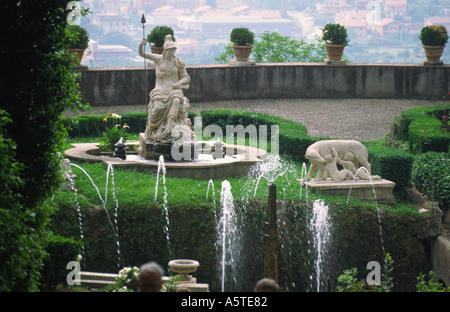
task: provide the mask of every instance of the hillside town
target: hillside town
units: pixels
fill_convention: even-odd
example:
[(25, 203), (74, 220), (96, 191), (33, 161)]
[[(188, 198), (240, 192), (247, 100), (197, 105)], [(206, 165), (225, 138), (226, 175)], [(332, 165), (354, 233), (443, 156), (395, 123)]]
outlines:
[[(282, 35), (309, 42), (316, 41), (321, 33), (321, 29), (326, 23), (335, 22), (345, 26), (349, 32), (352, 49), (345, 51), (350, 62), (408, 63), (421, 62), (423, 53), (417, 37), (421, 28), (427, 25), (443, 25), (450, 30), (450, 8), (447, 1), (417, 1), (428, 2), (427, 7), (418, 6), (415, 0), (315, 0), (311, 1), (215, 0), (85, 0), (80, 3), (83, 8), (89, 8), (90, 13), (80, 20), (81, 25), (88, 30), (90, 37), (90, 47), (83, 60), (83, 64), (96, 67), (113, 66), (142, 66), (142, 59), (137, 54), (137, 47), (142, 37), (147, 35), (155, 26), (162, 25), (173, 27), (178, 49), (177, 53), (190, 65), (211, 64), (229, 41), (229, 35), (233, 27), (246, 27), (255, 33), (256, 38), (265, 31), (276, 32)], [(141, 24), (142, 13), (145, 17), (147, 23)], [(448, 56), (443, 55), (444, 63)]]

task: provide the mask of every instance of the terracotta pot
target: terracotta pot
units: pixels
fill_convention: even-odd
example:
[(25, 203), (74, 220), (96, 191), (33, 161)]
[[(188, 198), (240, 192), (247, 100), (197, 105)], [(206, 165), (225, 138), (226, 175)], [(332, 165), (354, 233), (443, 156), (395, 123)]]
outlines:
[(345, 45), (327, 44), (325, 44), (325, 45), (327, 52), (329, 61), (330, 60), (341, 60), (343, 55), (343, 50), (344, 52)]
[(77, 55), (77, 59), (78, 61), (77, 60), (78, 65), (80, 64), (83, 58), (83, 57), (85, 50), (86, 49), (69, 49), (69, 53), (74, 53)]
[(427, 61), (431, 62), (435, 62), (439, 61), (443, 53), (445, 46), (423, 46), (425, 51), (425, 56), (426, 54)]
[(236, 60), (237, 61), (248, 61), (248, 59), (251, 53), (253, 47), (252, 45), (248, 45), (244, 46), (232, 45), (233, 49)]
[(164, 51), (164, 47), (151, 46), (151, 50), (153, 54), (157, 54), (162, 55), (163, 51)]

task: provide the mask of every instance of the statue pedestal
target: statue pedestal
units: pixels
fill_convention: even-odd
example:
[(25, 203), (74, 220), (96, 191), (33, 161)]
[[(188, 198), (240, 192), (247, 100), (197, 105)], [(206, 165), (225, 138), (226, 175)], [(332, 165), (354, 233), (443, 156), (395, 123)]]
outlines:
[(139, 149), (138, 154), (145, 159), (150, 160), (158, 160), (161, 154), (165, 158), (163, 159), (168, 160), (172, 159), (171, 155), (172, 143), (154, 142), (147, 140), (144, 133), (140, 133), (139, 138), (140, 145)]
[(352, 198), (362, 200), (375, 201), (375, 195), (376, 197), (376, 202), (382, 204), (395, 205), (396, 201), (393, 195), (393, 191), (395, 183), (391, 181), (383, 179), (370, 181), (368, 180), (355, 180), (353, 183), (352, 180), (345, 180), (341, 182), (335, 182), (328, 178), (326, 180), (314, 181), (316, 180), (305, 181), (301, 179), (298, 179), (299, 182), (308, 187), (308, 189), (314, 193), (335, 196), (347, 197), (351, 188), (350, 197)]

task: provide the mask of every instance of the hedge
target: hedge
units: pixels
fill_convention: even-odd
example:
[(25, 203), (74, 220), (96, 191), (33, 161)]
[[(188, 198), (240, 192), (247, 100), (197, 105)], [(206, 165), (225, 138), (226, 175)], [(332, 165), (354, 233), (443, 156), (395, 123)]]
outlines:
[(426, 152), (428, 153), (420, 154), (415, 156), (412, 171), (412, 181), (421, 192), (423, 192), (433, 200), (437, 201), (441, 209), (445, 212), (449, 209), (450, 203), (450, 157), (448, 153)]
[[(212, 202), (193, 201), (169, 202), (170, 236), (171, 255), (169, 255), (167, 239), (164, 233), (165, 222), (160, 204), (141, 206), (137, 203), (121, 203), (118, 223), (119, 237), (124, 266), (138, 266), (150, 260), (155, 260), (166, 268), (166, 275), (171, 274), (167, 270), (167, 261), (177, 258), (195, 259), (200, 262), (200, 267), (194, 275), (200, 283), (208, 283), (211, 291), (220, 291), (220, 262), (221, 252), (215, 247), (218, 237), (216, 211)], [(331, 232), (330, 248), (328, 254), (324, 255), (324, 267), (330, 269), (322, 274), (329, 277), (332, 286), (338, 275), (346, 268), (358, 266), (363, 273), (368, 262), (374, 260), (382, 263), (383, 257), (378, 218), (374, 207), (359, 207), (340, 204), (330, 204)], [(304, 202), (278, 200), (278, 217), (284, 226), (279, 226), (279, 263), (280, 285), (285, 289), (291, 291), (315, 291), (315, 278), (309, 279), (316, 274), (314, 262), (316, 256), (313, 234), (310, 229), (311, 207)], [(256, 282), (263, 277), (267, 203), (259, 200), (246, 201), (235, 199), (234, 204), (237, 217), (237, 243), (238, 255), (234, 260), (236, 266), (234, 273), (227, 267), (229, 276), (226, 291), (253, 291)], [(404, 213), (398, 209), (390, 209), (382, 220), (384, 246), (394, 259), (394, 283), (398, 291), (412, 291), (415, 284), (417, 275), (427, 269), (426, 256), (418, 236), (422, 224), (419, 214)], [(87, 265), (82, 270), (118, 273), (115, 238), (103, 209), (92, 209), (92, 203), (82, 203), (81, 208), (85, 216), (84, 221), (85, 245)], [(56, 196), (55, 200), (59, 208), (54, 217), (53, 230), (58, 234), (75, 238), (80, 236), (75, 209), (66, 199)]]
[(420, 153), (424, 153), (428, 151), (443, 152), (449, 152), (450, 137), (450, 133), (446, 133), (442, 131), (442, 127), (441, 116), (445, 110), (450, 110), (450, 105), (445, 105), (443, 106), (421, 107), (402, 112), (395, 120), (393, 126), (396, 127), (397, 131), (395, 138), (400, 140), (407, 141), (409, 144), (411, 152), (415, 154)]
[(81, 251), (82, 242), (71, 238), (67, 238), (57, 235), (52, 235), (48, 237), (46, 249), (47, 255), (44, 259), (41, 280), (41, 290), (55, 290), (59, 283), (66, 284), (66, 278), (69, 272), (66, 268), (68, 262), (76, 260), (78, 255), (80, 255)]
[[(279, 125), (279, 150), (280, 154), (287, 155), (294, 160), (309, 163), (305, 157), (306, 149), (312, 144), (320, 140), (327, 140), (332, 138), (324, 137), (312, 137), (307, 135), (307, 129), (303, 124), (285, 119), (265, 114), (241, 111), (225, 110), (209, 110), (201, 112), (202, 123), (203, 127), (210, 125), (218, 125), (222, 130), (224, 135), (226, 135), (226, 125), (241, 125), (245, 127), (249, 125), (255, 125), (258, 130), (260, 125), (267, 125), (267, 141), (269, 149), (270, 147), (271, 125)], [(410, 185), (410, 176), (413, 158), (411, 154), (398, 150), (370, 143), (362, 143), (368, 148), (369, 156), (369, 161), (372, 166), (372, 173), (379, 175), (383, 178), (390, 180), (396, 183), (395, 191), (398, 191)], [(65, 119), (65, 124), (70, 127), (69, 136), (101, 136), (103, 129), (103, 115), (89, 115)], [(146, 122), (147, 112), (141, 112), (139, 113), (128, 113), (122, 115), (122, 121), (130, 126), (129, 133), (138, 133), (144, 131)], [(195, 114), (190, 111), (189, 115), (194, 125), (194, 120)]]
[(378, 175), (385, 179), (395, 182), (395, 186), (394, 190), (397, 191), (403, 190), (411, 185), (411, 173), (413, 161), (414, 160), (413, 155), (402, 150), (390, 148), (386, 146), (379, 145), (368, 142), (364, 143), (369, 153), (369, 162), (372, 167), (372, 174)]

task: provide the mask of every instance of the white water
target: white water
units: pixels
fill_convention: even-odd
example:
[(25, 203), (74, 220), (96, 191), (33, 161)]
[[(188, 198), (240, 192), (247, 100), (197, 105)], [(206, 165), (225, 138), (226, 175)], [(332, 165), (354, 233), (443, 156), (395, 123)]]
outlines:
[(261, 179), (262, 178), (266, 179), (270, 183), (274, 183), (277, 178), (285, 174), (289, 168), (282, 163), (279, 155), (277, 154), (267, 156), (265, 160), (257, 165), (256, 166), (257, 181), (256, 186), (254, 192), (254, 196), (256, 196), (257, 189)]
[(211, 186), (212, 192), (212, 197), (213, 199), (215, 219), (217, 220), (216, 202), (216, 196), (214, 186), (213, 180), (211, 178), (208, 183), (207, 191), (206, 196), (206, 200), (208, 200), (209, 190)]
[(163, 185), (164, 190), (163, 205), (163, 210), (164, 216), (166, 223), (164, 229), (164, 231), (168, 245), (169, 255), (171, 258), (171, 249), (170, 242), (169, 225), (170, 227), (168, 208), (168, 199), (167, 201), (168, 196), (165, 177), (166, 177), (166, 169), (164, 161), (164, 156), (160, 155), (157, 172), (157, 179), (155, 189), (155, 202), (157, 201), (159, 180), (160, 174), (161, 173), (162, 173)]
[(322, 283), (321, 279), (321, 275), (323, 272), (323, 261), (328, 249), (328, 244), (330, 236), (330, 230), (329, 232), (330, 222), (328, 212), (328, 205), (325, 204), (323, 200), (318, 199), (313, 202), (313, 215), (310, 221), (310, 227), (314, 235), (314, 245), (317, 255), (315, 260), (316, 286), (316, 291), (319, 292)]
[(236, 254), (235, 241), (235, 236), (236, 226), (235, 222), (234, 199), (231, 190), (231, 186), (229, 181), (225, 180), (222, 182), (221, 197), (221, 206), (222, 212), (220, 220), (218, 224), (218, 231), (220, 235), (218, 243), (221, 249), (221, 259), (220, 263), (221, 269), (221, 289), (223, 293), (225, 291), (226, 271), (228, 269), (232, 270), (231, 275), (233, 275), (234, 267), (234, 262)]
[(71, 184), (72, 189), (74, 192), (76, 208), (77, 209), (78, 217), (79, 224), (80, 236), (82, 243), (82, 247), (81, 245), (82, 251), (82, 263), (86, 264), (85, 254), (84, 235), (82, 218), (82, 214), (80, 205), (78, 199), (78, 191), (76, 187), (75, 186), (75, 182), (72, 178), (68, 177), (67, 178)]
[[(118, 214), (118, 208), (119, 210), (118, 202), (115, 196), (115, 188), (113, 172), (112, 166), (113, 165), (109, 164), (107, 172), (105, 192), (105, 198), (104, 200), (97, 186), (89, 174), (80, 166), (76, 164), (70, 163), (70, 165), (75, 167), (79, 169), (88, 177), (95, 189), (103, 205), (103, 208), (106, 213), (109, 222), (111, 226), (112, 230), (115, 235), (116, 239), (117, 251), (118, 260), (117, 265), (120, 269), (122, 265), (121, 256), (120, 245), (118, 233), (118, 220), (117, 222)], [(114, 225), (111, 219), (110, 213), (107, 208), (107, 198), (109, 181), (109, 177), (110, 173), (112, 174), (113, 196), (116, 202), (114, 217)], [(77, 205), (79, 208), (78, 198), (77, 200)], [(81, 209), (78, 214), (81, 215)]]
[[(303, 194), (303, 185), (306, 178), (308, 171), (307, 173), (306, 163), (303, 162), (301, 171), (300, 186), (300, 200), (302, 200)], [(309, 186), (305, 185), (305, 194), (306, 202), (308, 205), (308, 187)]]
[(354, 176), (354, 178), (348, 194), (346, 203), (348, 204), (349, 199), (353, 184), (360, 170), (364, 170), (369, 177), (369, 180), (372, 186), (372, 190), (374, 195), (374, 200), (377, 212), (377, 216), (379, 225), (379, 229), (381, 245), (384, 256), (386, 254), (384, 246), (384, 242), (383, 237), (381, 222), (380, 210), (378, 206), (377, 201), (375, 189), (372, 179), (366, 167), (359, 167)]

